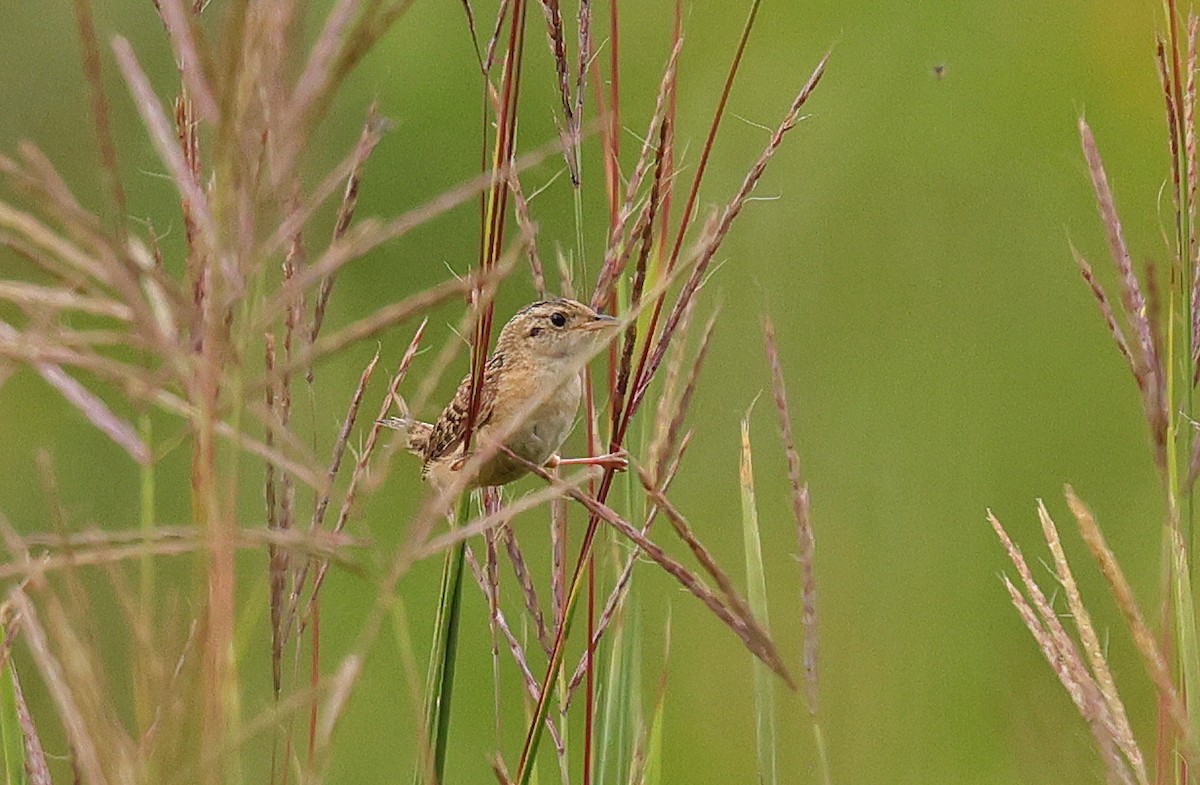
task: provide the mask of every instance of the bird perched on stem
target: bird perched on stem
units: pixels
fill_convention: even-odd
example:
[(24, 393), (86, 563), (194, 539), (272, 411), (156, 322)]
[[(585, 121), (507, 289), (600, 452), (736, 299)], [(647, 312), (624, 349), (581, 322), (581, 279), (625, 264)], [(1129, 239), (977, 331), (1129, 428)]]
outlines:
[[(510, 452), (535, 465), (593, 464), (624, 468), (627, 462), (620, 454), (563, 460), (556, 453), (569, 434), (578, 411), (582, 388), (579, 372), (588, 358), (616, 335), (620, 322), (572, 299), (561, 298), (532, 303), (516, 313), (500, 331), (494, 352), (486, 361), (470, 449), (491, 452), (467, 487), (487, 487), (508, 484), (528, 471)], [(382, 424), (407, 432), (407, 448), (423, 460), (422, 475), (442, 487), (451, 481), (472, 455), (463, 453), (471, 394), (470, 374), (461, 382), (452, 400), (433, 424), (412, 420), (405, 411), (402, 417), (385, 419)]]

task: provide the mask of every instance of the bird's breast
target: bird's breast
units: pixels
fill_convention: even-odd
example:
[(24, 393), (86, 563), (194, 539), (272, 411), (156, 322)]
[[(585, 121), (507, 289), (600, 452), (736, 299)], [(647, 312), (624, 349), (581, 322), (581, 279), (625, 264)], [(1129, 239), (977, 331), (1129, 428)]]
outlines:
[[(526, 459), (539, 465), (544, 463), (558, 450), (569, 434), (577, 413), (581, 395), (581, 384), (578, 374), (573, 374), (565, 380), (559, 380), (550, 375), (530, 377), (528, 387), (519, 395), (514, 395), (511, 400), (516, 404), (506, 416), (519, 417), (525, 412), (532, 401), (543, 398), (515, 429), (506, 441), (508, 447)], [(546, 389), (556, 384), (550, 394), (546, 396)]]

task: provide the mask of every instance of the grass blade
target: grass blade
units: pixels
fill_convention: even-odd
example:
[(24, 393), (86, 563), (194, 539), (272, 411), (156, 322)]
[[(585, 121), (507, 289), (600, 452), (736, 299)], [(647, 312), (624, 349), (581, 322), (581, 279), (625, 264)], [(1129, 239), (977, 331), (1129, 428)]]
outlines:
[[(752, 451), (749, 428), (752, 404), (741, 422), (741, 452), (739, 478), (741, 494), (742, 524), (747, 576), (747, 599), (751, 610), (766, 632), (770, 633), (767, 597), (752, 466)], [(776, 762), (777, 736), (775, 721), (775, 701), (773, 673), (757, 658), (752, 664), (754, 672), (754, 690), (759, 782), (765, 785), (775, 785), (778, 781)]]
[[(0, 672), (0, 752), (3, 756), (4, 780), (5, 785), (14, 785), (25, 782), (24, 772), (25, 760), (20, 722), (17, 706), (11, 656), (6, 646), (4, 664)], [(0, 638), (8, 639), (8, 625), (2, 625), (0, 629)]]
[[(427, 765), (418, 770), (415, 781), (420, 783), (422, 771), (429, 776), (428, 785), (444, 782), (445, 757), (449, 732), (449, 715), (454, 682), (466, 543), (462, 541), (447, 551), (444, 563), (438, 609), (435, 619), (435, 635), (431, 652), (426, 697), (426, 729), (429, 735), (428, 753), (433, 756)], [(469, 495), (463, 494), (459, 501), (457, 520), (464, 520), (467, 512)]]

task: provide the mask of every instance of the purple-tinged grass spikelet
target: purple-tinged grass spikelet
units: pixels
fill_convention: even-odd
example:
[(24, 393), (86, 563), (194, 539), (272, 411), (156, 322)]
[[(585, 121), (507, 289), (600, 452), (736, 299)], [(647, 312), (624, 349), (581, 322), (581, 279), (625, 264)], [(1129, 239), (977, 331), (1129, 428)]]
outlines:
[(1103, 732), (1094, 715), (1090, 714), (1081, 702), (1081, 691), (1076, 681), (1078, 675), (1066, 664), (1051, 634), (1044, 628), (1026, 599), (1006, 575), (1002, 580), (1019, 615), (1052, 668), (1088, 723), (1100, 752), (1109, 783), (1133, 784), (1133, 778), (1120, 754), (1114, 739)]
[(801, 120), (801, 111), (820, 82), (831, 54), (827, 52), (819, 62), (807, 81), (797, 94), (784, 117), (755, 163), (747, 173), (740, 188), (724, 209), (711, 233), (707, 233), (698, 252), (698, 258), (681, 290), (674, 307), (668, 316), (645, 372), (639, 374), (638, 396), (643, 395), (655, 370), (661, 361), (684, 309), (697, 292), (712, 261), (733, 224), (786, 135)]
[[(367, 118), (352, 156), (352, 166), (348, 176), (334, 226), (331, 243), (337, 243), (345, 234), (353, 218), (357, 205), (363, 167), (381, 138), (384, 126), (378, 118), (378, 103), (372, 103), (368, 110)], [(310, 343), (317, 340), (323, 324), (326, 310), (336, 276), (332, 274), (322, 279), (314, 310), (309, 338)], [(309, 368), (309, 382), (312, 382), (312, 370)]]
[(22, 734), (25, 754), (25, 771), (29, 778), (30, 785), (53, 785), (48, 764), (39, 733), (29, 710), (16, 670), (12, 669), (11, 674), (18, 719)]
[[(1137, 340), (1139, 366), (1143, 371), (1148, 386), (1146, 394), (1157, 400), (1161, 395), (1161, 371), (1142, 290), (1134, 270), (1109, 183), (1094, 137), (1086, 121), (1081, 117), (1079, 124), (1081, 143), (1092, 181), (1112, 256), (1122, 282), (1122, 303)], [(1167, 416), (1162, 413), (1164, 423)]]
[(1130, 367), (1135, 379), (1141, 388), (1143, 381), (1137, 377), (1141, 371), (1132, 354), (1126, 338), (1122, 329), (1116, 318), (1104, 289), (1096, 279), (1091, 265), (1072, 242), (1070, 247), (1081, 274), (1096, 299), (1103, 318), (1115, 342), (1120, 353)]
[(101, 164), (104, 169), (112, 199), (113, 227), (119, 245), (123, 245), (126, 234), (125, 218), (127, 211), (127, 201), (120, 174), (116, 149), (109, 120), (108, 102), (103, 86), (99, 44), (95, 28), (94, 16), (90, 0), (74, 0), (76, 23), (83, 52), (83, 70), (88, 83), (92, 112), (99, 148)]
[(515, 532), (511, 525), (505, 524), (499, 528), (499, 535), (503, 542), (525, 602), (525, 606), (533, 625), (534, 634), (544, 651), (548, 654), (553, 644), (548, 635), (543, 613), (531, 573), (526, 562)]
[(804, 633), (804, 666), (809, 712), (814, 717), (818, 712), (819, 673), (818, 669), (819, 631), (815, 570), (815, 538), (810, 512), (808, 487), (802, 481), (800, 461), (792, 433), (791, 418), (773, 321), (768, 317), (764, 325), (765, 346), (772, 379), (772, 393), (779, 420), (780, 433), (788, 464), (788, 476), (792, 491), (793, 511), (796, 521), (799, 552), (798, 559), (801, 574), (802, 622)]

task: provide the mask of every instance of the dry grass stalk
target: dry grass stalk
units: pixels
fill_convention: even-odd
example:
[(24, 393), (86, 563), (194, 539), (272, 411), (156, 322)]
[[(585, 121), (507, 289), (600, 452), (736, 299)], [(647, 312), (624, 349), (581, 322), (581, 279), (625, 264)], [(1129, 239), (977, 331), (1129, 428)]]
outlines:
[(498, 528), (498, 536), (502, 539), (525, 603), (526, 610), (533, 625), (534, 634), (544, 650), (549, 655), (551, 644), (537, 592), (531, 574), (519, 545), (515, 531), (509, 523)]
[(698, 290), (711, 262), (772, 158), (779, 148), (786, 134), (800, 121), (802, 109), (819, 83), (830, 56), (827, 52), (823, 57), (795, 98), (761, 154), (744, 179), (740, 188), (723, 210), (714, 230), (705, 237), (697, 254), (697, 258), (672, 310), (663, 326), (660, 336), (644, 372), (640, 374), (635, 399), (640, 399), (645, 393), (650, 381), (664, 354), (684, 309)]
[(1107, 705), (1114, 727), (1114, 740), (1128, 761), (1138, 782), (1144, 785), (1148, 782), (1143, 756), (1138, 746), (1104, 654), (1102, 646), (1080, 594), (1061, 544), (1056, 526), (1043, 502), (1038, 501), (1038, 514), (1046, 541), (1054, 560), (1055, 571), (1064, 591), (1075, 627), (1098, 688)]
[(32, 602), (23, 590), (19, 588), (10, 591), (8, 599), (18, 616), (24, 640), (30, 649), (35, 663), (55, 703), (73, 752), (73, 760), (87, 785), (98, 785), (118, 781), (111, 778), (112, 773), (104, 764), (115, 764), (120, 757), (118, 749), (106, 749), (103, 754), (97, 744), (101, 741), (94, 735), (98, 729), (91, 726), (75, 696), (63, 665), (53, 653), (53, 649)]
[(1149, 675), (1160, 697), (1165, 704), (1175, 735), (1182, 740), (1181, 748), (1193, 768), (1200, 771), (1200, 763), (1190, 731), (1190, 724), (1185, 707), (1172, 678), (1167, 661), (1153, 633), (1146, 623), (1130, 586), (1089, 509), (1078, 498), (1070, 486), (1066, 486), (1065, 491), (1068, 503), (1080, 529), (1081, 535), (1096, 561), (1111, 590)]
[(1156, 447), (1156, 459), (1161, 467), (1165, 467), (1165, 447), (1167, 419), (1163, 370), (1141, 286), (1133, 269), (1128, 249), (1114, 203), (1111, 189), (1092, 132), (1084, 119), (1080, 118), (1079, 125), (1082, 145), (1102, 218), (1105, 225), (1109, 247), (1121, 280), (1123, 308), (1137, 341), (1129, 347), (1137, 350), (1132, 353), (1134, 374), (1140, 388)]
[[(534, 464), (525, 461), (528, 470), (585, 507), (592, 516), (606, 523), (635, 545), (666, 572), (674, 577), (735, 633), (752, 653), (758, 657), (790, 686), (794, 687), (794, 682), (770, 639), (752, 619), (747, 619), (734, 613), (695, 575), (651, 541), (608, 506), (576, 488), (569, 486)], [(520, 457), (510, 452), (510, 457), (520, 461)]]
[[(539, 0), (546, 21), (547, 37), (554, 64), (563, 111), (563, 122), (559, 132), (563, 139), (563, 151), (572, 183), (577, 188), (580, 184), (579, 164), (576, 158), (579, 125), (574, 111), (576, 105), (571, 96), (571, 71), (566, 52), (562, 15), (559, 0)], [(579, 55), (581, 66), (579, 70), (583, 72), (582, 63), (586, 57), (585, 50), (581, 49)]]
[[(152, 538), (145, 538), (144, 532), (105, 532), (104, 536), (81, 539), (50, 537), (20, 539), (22, 544), (65, 548), (65, 553), (49, 552), (30, 559), (20, 558), (0, 564), (0, 579), (40, 579), (54, 572), (76, 570), (83, 567), (119, 564), (147, 556), (176, 556), (202, 551), (206, 544), (202, 532), (194, 527), (158, 527)], [(321, 532), (315, 533), (245, 529), (237, 533), (234, 545), (237, 549), (260, 550), (265, 546), (274, 547), (300, 555), (329, 560), (345, 567), (353, 566), (344, 553), (345, 549), (365, 547), (363, 542), (345, 536)]]
[(1071, 243), (1071, 250), (1082, 276), (1087, 283), (1097, 301), (1102, 316), (1117, 345), (1119, 352), (1126, 361), (1137, 382), (1138, 379), (1138, 368), (1123, 331), (1115, 316), (1107, 296), (1103, 288), (1096, 279), (1092, 267), (1085, 257)]
[(1125, 760), (1121, 757), (1118, 739), (1120, 734), (1101, 690), (1085, 663), (1073, 641), (1062, 625), (1051, 604), (1037, 584), (1020, 550), (1011, 540), (999, 521), (989, 510), (988, 519), (1013, 563), (1032, 602), (1027, 602), (1019, 590), (1005, 577), (1005, 584), (1016, 608), (1091, 731), (1101, 754), (1110, 782), (1134, 783), (1134, 779)]
[[(730, 578), (719, 565), (708, 549), (698, 539), (686, 519), (662, 493), (655, 488), (651, 476), (642, 468), (638, 466), (638, 477), (649, 499), (657, 509), (663, 512), (677, 534), (692, 552), (697, 561), (713, 580), (723, 595), (731, 611), (741, 617), (749, 627), (761, 627), (754, 618), (746, 602), (740, 595)], [(764, 629), (761, 634), (767, 635)]]
[(48, 764), (39, 733), (30, 713), (16, 670), (14, 668), (11, 672), (15, 700), (25, 753), (25, 771), (29, 779), (30, 785), (52, 785)]
[[(347, 231), (355, 213), (364, 165), (382, 137), (385, 126), (378, 118), (378, 104), (372, 104), (368, 111), (367, 117), (358, 142), (353, 153), (352, 167), (347, 177), (341, 205), (339, 207), (333, 231), (332, 242), (336, 243)], [(318, 339), (324, 321), (325, 313), (334, 284), (335, 276), (331, 275), (322, 280), (314, 309), (309, 340), (310, 344)], [(310, 368), (308, 381), (312, 382)]]
[[(469, 546), (466, 551), (466, 558), (475, 579), (488, 600), (492, 622), (504, 637), (510, 653), (520, 672), (527, 692), (534, 701), (538, 700), (540, 688), (530, 668), (523, 648), (513, 632), (505, 614), (499, 605), (498, 597), (495, 593), (496, 586), (486, 572), (480, 565)], [(558, 754), (565, 754), (565, 747), (557, 728), (548, 717), (545, 723)]]
[[(633, 573), (633, 569), (637, 562), (640, 552), (635, 545), (631, 550), (596, 622), (592, 647), (596, 648), (621, 607), (628, 592)], [(674, 461), (666, 471), (657, 489), (663, 494), (667, 492), (677, 473), (687, 448), (691, 441), (693, 431), (689, 430), (682, 439)], [(567, 696), (563, 702), (562, 711), (565, 715), (575, 691), (584, 678), (588, 661), (585, 653), (580, 659), (568, 684)], [(647, 537), (659, 513), (658, 507), (651, 505), (639, 533)]]
[(815, 537), (810, 515), (808, 486), (802, 484), (800, 462), (791, 427), (791, 417), (773, 322), (768, 316), (764, 325), (766, 354), (771, 371), (773, 399), (779, 416), (780, 432), (788, 464), (788, 476), (792, 491), (793, 511), (797, 523), (798, 559), (801, 575), (801, 588), (803, 612), (802, 625), (804, 632), (804, 666), (809, 712), (816, 717), (818, 710), (819, 679), (818, 675), (819, 629), (816, 600), (815, 557)]
[[(333, 530), (335, 534), (343, 531), (348, 521), (360, 487), (366, 480), (370, 460), (375, 451), (382, 428), (381, 422), (391, 407), (399, 386), (406, 377), (410, 365), (420, 345), (428, 322), (427, 317), (419, 326), (408, 346), (397, 371), (393, 376), (380, 408), (379, 415), (373, 423), (364, 446), (358, 457)], [(311, 561), (305, 563), (297, 576), (289, 602), (287, 621), (289, 625), (294, 620), (300, 596), (312, 565)], [(318, 565), (308, 606), (303, 618), (308, 617), (322, 585), (329, 566), (327, 561)], [(314, 517), (313, 531), (322, 521)]]
[[(272, 643), (272, 674), (275, 699), (279, 698), (282, 685), (282, 651), (285, 635), (283, 631), (282, 599), (286, 580), (286, 562), (282, 554), (272, 544), (268, 551), (269, 604), (271, 619)], [(269, 461), (265, 467), (264, 496), (268, 531), (281, 530), (279, 512), (279, 492), (275, 465)], [(276, 346), (274, 333), (265, 333), (264, 338), (264, 367), (267, 374), (272, 374), (276, 363)], [(276, 385), (266, 385), (265, 403), (274, 420)], [(273, 448), (275, 439), (275, 423), (269, 421), (265, 430), (264, 441), (268, 448)]]

